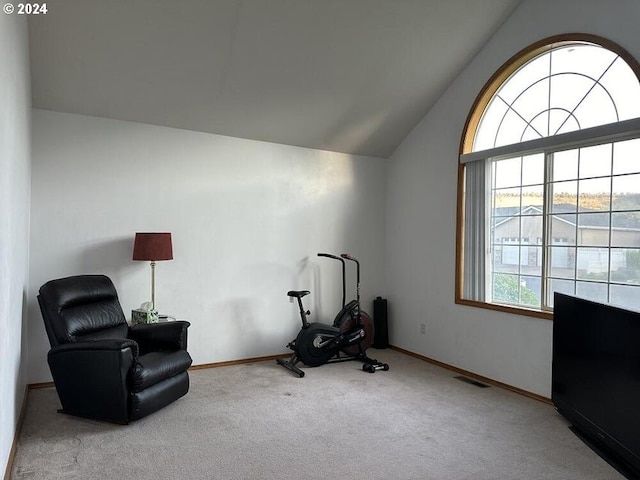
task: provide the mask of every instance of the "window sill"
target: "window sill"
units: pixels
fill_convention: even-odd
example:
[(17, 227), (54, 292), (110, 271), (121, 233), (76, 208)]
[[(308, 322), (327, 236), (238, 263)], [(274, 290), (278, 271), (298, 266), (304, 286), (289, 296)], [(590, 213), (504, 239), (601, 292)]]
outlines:
[(519, 315), (549, 320), (553, 320), (553, 313), (548, 311), (544, 311), (537, 309), (527, 309), (527, 308), (496, 304), (456, 298), (455, 303), (457, 304), (497, 311)]

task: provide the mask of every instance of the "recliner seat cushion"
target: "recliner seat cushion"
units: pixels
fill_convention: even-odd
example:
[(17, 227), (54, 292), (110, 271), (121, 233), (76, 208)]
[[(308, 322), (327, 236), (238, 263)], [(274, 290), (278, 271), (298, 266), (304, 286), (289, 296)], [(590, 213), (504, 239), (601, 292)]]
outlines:
[(176, 351), (166, 351), (152, 352), (139, 356), (138, 360), (131, 373), (131, 389), (135, 392), (139, 392), (159, 382), (183, 372), (189, 368), (192, 362), (190, 355), (184, 350), (178, 350)]

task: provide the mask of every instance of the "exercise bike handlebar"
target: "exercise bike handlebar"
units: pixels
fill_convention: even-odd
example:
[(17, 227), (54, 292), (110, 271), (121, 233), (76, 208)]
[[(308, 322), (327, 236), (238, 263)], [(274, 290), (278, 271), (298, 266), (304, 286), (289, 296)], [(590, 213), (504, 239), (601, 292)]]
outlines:
[(361, 308), (360, 305), (360, 262), (354, 257), (347, 253), (342, 253), (340, 256), (345, 259), (355, 262), (356, 266), (356, 291), (357, 309), (358, 323), (360, 323)]
[(339, 256), (341, 257), (348, 260), (356, 262), (358, 265), (359, 263), (359, 261), (354, 257), (347, 253), (344, 253)]
[(342, 306), (344, 309), (346, 297), (346, 286), (345, 282), (346, 276), (346, 268), (344, 259), (338, 256), (332, 254), (326, 253), (317, 253), (317, 256), (324, 257), (340, 261), (342, 265)]
[(317, 256), (322, 257), (326, 257), (341, 261), (343, 261), (342, 258), (338, 257), (338, 256), (327, 253), (318, 253)]

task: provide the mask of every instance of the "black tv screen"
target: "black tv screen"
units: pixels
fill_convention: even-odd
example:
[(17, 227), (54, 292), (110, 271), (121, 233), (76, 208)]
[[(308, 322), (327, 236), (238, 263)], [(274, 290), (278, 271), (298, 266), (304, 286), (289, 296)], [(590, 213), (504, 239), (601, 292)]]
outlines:
[(552, 376), (552, 400), (557, 409), (600, 454), (629, 478), (640, 478), (640, 313), (609, 305), (602, 304), (555, 292), (554, 299), (553, 351)]

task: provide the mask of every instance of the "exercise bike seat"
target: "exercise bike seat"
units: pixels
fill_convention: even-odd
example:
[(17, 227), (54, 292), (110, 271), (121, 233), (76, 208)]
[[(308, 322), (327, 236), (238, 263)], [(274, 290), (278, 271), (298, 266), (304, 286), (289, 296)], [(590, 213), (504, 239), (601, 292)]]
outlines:
[(301, 298), (311, 293), (307, 290), (294, 291), (293, 289), (292, 291), (288, 291), (287, 294), (290, 297)]

